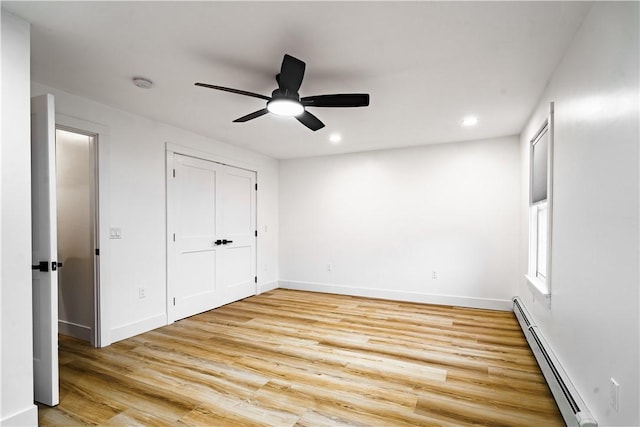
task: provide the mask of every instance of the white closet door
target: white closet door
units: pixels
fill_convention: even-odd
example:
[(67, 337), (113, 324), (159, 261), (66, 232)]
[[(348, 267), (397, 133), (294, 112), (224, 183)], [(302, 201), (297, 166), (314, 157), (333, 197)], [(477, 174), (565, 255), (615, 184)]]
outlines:
[(256, 293), (255, 274), (256, 254), (255, 222), (256, 214), (255, 173), (196, 158), (174, 154), (175, 177), (171, 177), (173, 186), (168, 209), (173, 209), (174, 235), (172, 245), (173, 251), (170, 268), (169, 305), (173, 305), (169, 319), (176, 320), (209, 310)]
[(225, 166), (222, 171), (221, 184), (219, 191), (220, 198), (221, 234), (223, 241), (221, 256), (221, 278), (220, 287), (222, 296), (221, 303), (226, 304), (256, 294), (256, 285), (255, 281), (256, 271), (256, 192), (255, 188), (256, 180), (256, 172)]
[(218, 253), (219, 245), (215, 244), (219, 226), (218, 209), (218, 198), (216, 194), (216, 188), (219, 177), (219, 168), (217, 164), (203, 160), (175, 155), (175, 198), (174, 202), (175, 216), (175, 240), (174, 247), (176, 264), (173, 289), (176, 320), (208, 310), (216, 305), (218, 297)]

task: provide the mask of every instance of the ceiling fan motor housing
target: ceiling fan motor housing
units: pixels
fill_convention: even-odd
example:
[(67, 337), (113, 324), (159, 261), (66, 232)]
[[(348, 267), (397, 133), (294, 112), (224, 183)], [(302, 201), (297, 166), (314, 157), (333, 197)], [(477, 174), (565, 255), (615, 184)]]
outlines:
[(276, 88), (272, 93), (272, 100), (281, 99), (286, 99), (298, 102), (300, 102), (300, 98), (298, 92), (292, 92), (285, 88), (286, 89)]

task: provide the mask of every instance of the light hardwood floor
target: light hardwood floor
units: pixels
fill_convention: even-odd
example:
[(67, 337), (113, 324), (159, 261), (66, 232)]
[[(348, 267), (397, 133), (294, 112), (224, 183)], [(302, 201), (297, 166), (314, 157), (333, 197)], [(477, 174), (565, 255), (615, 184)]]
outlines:
[(433, 425), (545, 426), (564, 425), (549, 391), (512, 313), (389, 301), (276, 289), (117, 343), (103, 349), (93, 349), (86, 343), (63, 336), (60, 341), (61, 404), (54, 408), (39, 407), (40, 425), (193, 425), (216, 426), (232, 425), (315, 426), (410, 426)]

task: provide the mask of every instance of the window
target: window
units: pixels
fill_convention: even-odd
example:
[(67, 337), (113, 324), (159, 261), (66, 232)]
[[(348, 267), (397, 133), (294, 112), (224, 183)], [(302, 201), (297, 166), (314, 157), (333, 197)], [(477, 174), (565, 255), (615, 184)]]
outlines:
[(553, 103), (551, 103), (550, 114), (530, 143), (530, 187), (529, 210), (529, 261), (528, 272), (526, 276), (527, 280), (533, 289), (546, 298), (548, 304), (550, 304), (551, 286), (551, 258), (552, 204), (551, 198), (552, 188), (553, 129)]
[(535, 230), (537, 234), (536, 239), (536, 250), (535, 277), (544, 282), (547, 280), (547, 246), (548, 236), (547, 238), (548, 230), (548, 206), (546, 200), (534, 207), (535, 211), (533, 214), (536, 216), (536, 225)]

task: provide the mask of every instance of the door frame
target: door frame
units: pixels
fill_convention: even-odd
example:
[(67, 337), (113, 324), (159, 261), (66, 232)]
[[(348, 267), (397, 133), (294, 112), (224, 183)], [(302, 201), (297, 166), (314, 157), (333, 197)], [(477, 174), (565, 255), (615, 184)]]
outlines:
[(109, 182), (109, 127), (60, 113), (56, 113), (55, 119), (56, 129), (62, 129), (90, 136), (94, 138), (92, 145), (95, 150), (92, 156), (95, 174), (93, 178), (95, 191), (94, 197), (95, 211), (93, 218), (95, 222), (95, 249), (99, 249), (99, 255), (94, 255), (94, 318), (93, 345), (99, 348), (111, 345), (109, 314), (109, 295), (107, 291), (110, 287), (109, 214), (110, 199)]
[[(167, 324), (172, 324), (175, 320), (175, 315), (172, 302), (170, 297), (173, 293), (172, 283), (171, 279), (176, 261), (171, 247), (174, 227), (173, 200), (175, 200), (175, 192), (171, 180), (173, 176), (174, 162), (173, 164), (175, 154), (196, 158), (217, 163), (228, 166), (253, 172), (256, 174), (256, 186), (259, 179), (259, 174), (255, 166), (234, 159), (230, 159), (207, 152), (195, 149), (166, 141), (165, 154), (165, 162), (166, 170), (165, 172), (166, 210), (166, 304)], [(258, 239), (256, 235), (256, 243), (255, 270), (257, 275), (258, 269)], [(256, 192), (256, 209), (255, 213), (256, 217), (256, 229), (258, 224), (258, 196)], [(259, 288), (257, 282), (255, 285), (255, 294), (257, 294)]]

